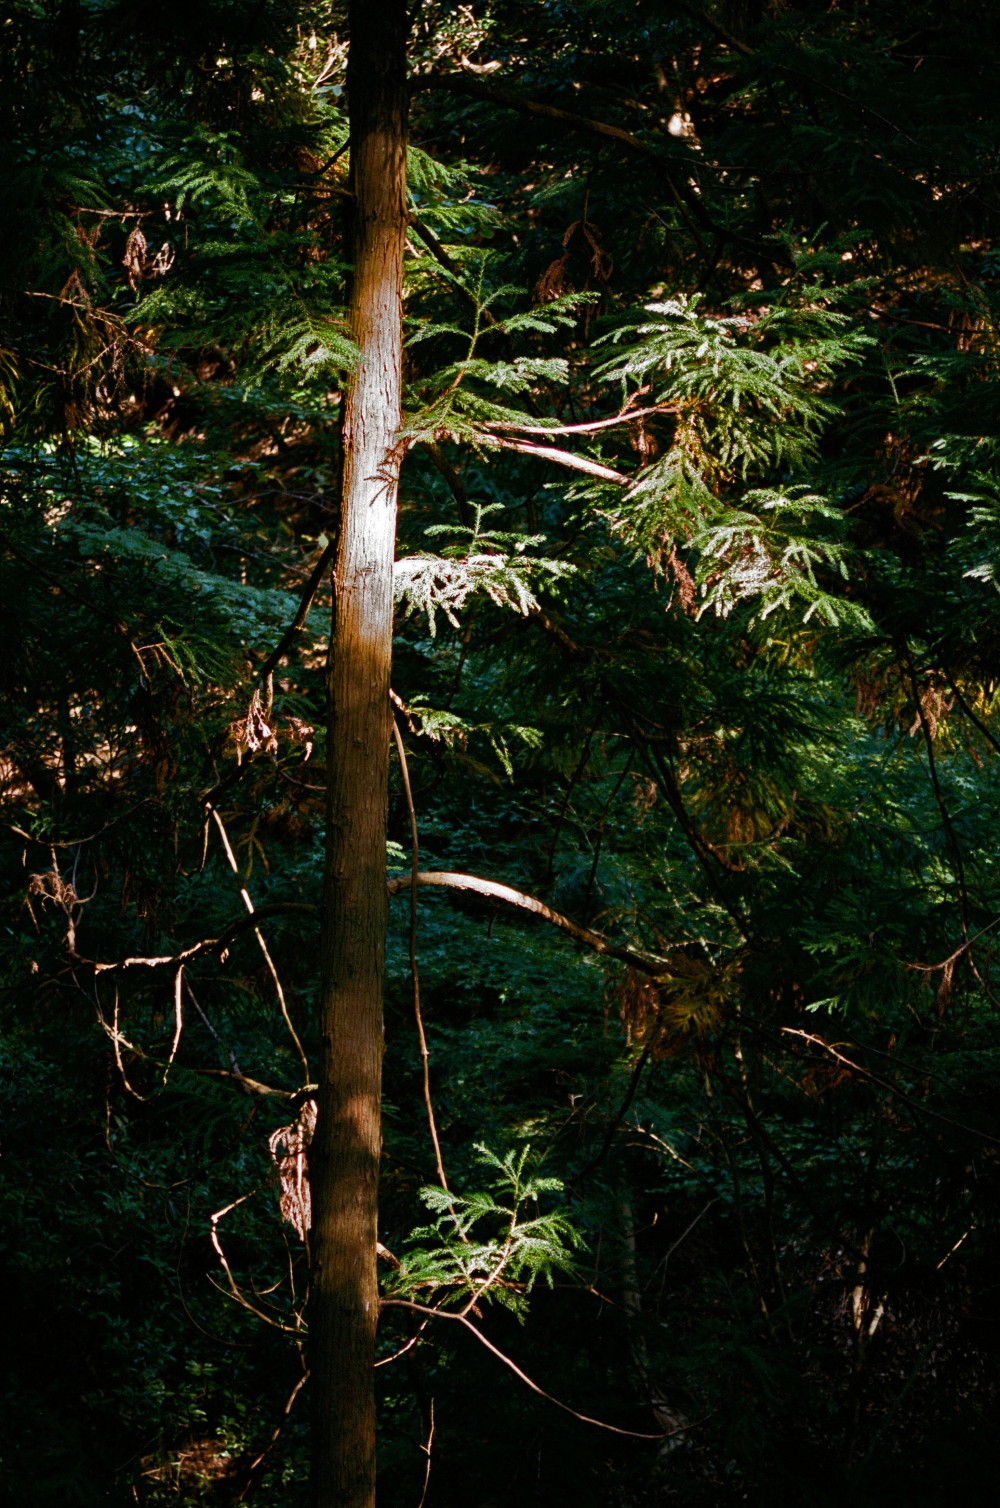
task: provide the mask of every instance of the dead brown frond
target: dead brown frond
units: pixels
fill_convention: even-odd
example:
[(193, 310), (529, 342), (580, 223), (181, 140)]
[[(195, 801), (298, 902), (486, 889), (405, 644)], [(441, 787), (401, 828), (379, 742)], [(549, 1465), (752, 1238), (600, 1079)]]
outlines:
[(925, 722), (931, 739), (936, 737), (938, 728), (944, 717), (954, 707), (954, 697), (949, 693), (944, 678), (939, 672), (932, 670), (927, 672), (923, 685), (918, 688), (919, 707), (908, 730), (910, 736), (914, 736), (920, 731), (921, 721)]
[(613, 258), (602, 248), (599, 228), (586, 217), (585, 211), (581, 218), (571, 223), (562, 238), (563, 251), (548, 267), (536, 283), (533, 293), (535, 304), (542, 304), (558, 298), (569, 288), (572, 292), (576, 285), (566, 277), (573, 257), (584, 259), (586, 269), (580, 286), (585, 290), (590, 288), (593, 280), (603, 287), (610, 281), (613, 269)]
[(278, 748), (278, 742), (274, 731), (267, 721), (270, 711), (265, 706), (259, 688), (255, 688), (245, 717), (235, 720), (229, 727), (238, 751), (246, 750), (255, 755), (262, 747), (266, 753), (276, 753)]
[(164, 241), (156, 251), (152, 251), (141, 228), (136, 225), (128, 236), (122, 261), (130, 288), (135, 291), (140, 281), (153, 279), (165, 275), (175, 260), (175, 251), (169, 242)]
[(317, 1115), (317, 1102), (310, 1098), (304, 1101), (296, 1119), (288, 1125), (278, 1128), (269, 1138), (269, 1147), (278, 1175), (280, 1184), (279, 1205), (282, 1217), (294, 1228), (300, 1240), (305, 1241), (311, 1225), (311, 1194), (308, 1173), (308, 1149), (315, 1131)]

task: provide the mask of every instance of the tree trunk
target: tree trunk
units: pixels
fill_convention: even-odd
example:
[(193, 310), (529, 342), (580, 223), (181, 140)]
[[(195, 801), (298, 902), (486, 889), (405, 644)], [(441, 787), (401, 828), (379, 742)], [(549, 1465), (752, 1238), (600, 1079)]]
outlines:
[(375, 1491), (374, 1345), (378, 1313), (376, 1270), (377, 1194), (381, 1136), (382, 995), (387, 899), (385, 857), (393, 600), (392, 589), (400, 426), (402, 280), (406, 222), (406, 16), (404, 0), (351, 0), (348, 74), (354, 236), (350, 331), (361, 355), (344, 397), (341, 515), (334, 581), (334, 608), (328, 677), (328, 755), (327, 841), (321, 933), (320, 1060), (317, 1129), (310, 1160), (313, 1207), (311, 1247), (310, 1359), (313, 1400), (313, 1500), (316, 1508), (373, 1508)]

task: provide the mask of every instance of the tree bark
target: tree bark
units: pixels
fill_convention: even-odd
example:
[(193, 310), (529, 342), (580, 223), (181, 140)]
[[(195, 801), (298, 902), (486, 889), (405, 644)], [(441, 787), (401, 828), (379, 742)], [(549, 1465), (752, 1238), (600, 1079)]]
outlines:
[(312, 1480), (314, 1508), (372, 1508), (375, 1496), (374, 1344), (378, 1313), (376, 1262), (378, 1176), (381, 1142), (382, 995), (387, 902), (385, 857), (393, 600), (392, 591), (400, 428), (402, 281), (406, 217), (406, 14), (404, 0), (351, 0), (348, 77), (353, 205), (354, 269), (349, 320), (360, 358), (345, 393), (340, 531), (334, 570), (334, 606), (328, 675), (327, 843), (321, 928), (320, 1057), (317, 1130), (310, 1157), (313, 1207), (309, 1339), (313, 1412)]

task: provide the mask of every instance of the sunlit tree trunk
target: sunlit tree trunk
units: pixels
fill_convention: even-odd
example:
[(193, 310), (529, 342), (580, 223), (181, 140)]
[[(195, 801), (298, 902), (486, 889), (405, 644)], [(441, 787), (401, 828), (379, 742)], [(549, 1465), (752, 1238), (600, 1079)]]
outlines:
[(382, 1004), (387, 895), (385, 866), (393, 568), (399, 454), (402, 278), (405, 234), (406, 16), (404, 0), (351, 0), (349, 78), (354, 273), (349, 326), (361, 356), (344, 398), (343, 477), (329, 673), (327, 841), (321, 947), (321, 1053), (318, 1126), (311, 1157), (313, 1209), (310, 1344), (313, 1403), (313, 1497), (315, 1508), (372, 1508), (375, 1486), (374, 1344), (378, 1313), (376, 1254), (383, 1023)]

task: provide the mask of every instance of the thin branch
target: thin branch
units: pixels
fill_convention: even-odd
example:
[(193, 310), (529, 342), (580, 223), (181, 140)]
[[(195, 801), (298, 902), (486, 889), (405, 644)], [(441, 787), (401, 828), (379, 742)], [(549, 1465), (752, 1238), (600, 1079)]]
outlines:
[(487, 84), (464, 73), (456, 72), (424, 76), (415, 83), (417, 88), (441, 89), (498, 105), (532, 117), (544, 119), (614, 141), (645, 157), (659, 161), (659, 154), (649, 144), (625, 129), (551, 105), (527, 98), (495, 84)]
[(121, 1033), (119, 1027), (119, 991), (116, 985), (115, 990), (112, 1024), (108, 1025), (99, 1006), (97, 1011), (100, 1024), (112, 1041), (115, 1059), (121, 1081), (127, 1093), (141, 1103), (147, 1103), (151, 1097), (141, 1093), (132, 1086), (125, 1069), (121, 1048), (123, 1043), (129, 1051), (133, 1051), (132, 1045)]
[(969, 938), (968, 917), (968, 896), (964, 861), (939, 780), (933, 746), (933, 735), (930, 728), (920, 691), (915, 664), (908, 645), (903, 644), (903, 657), (906, 664), (913, 693), (916, 711), (927, 753), (930, 780), (941, 817), (947, 845), (951, 853), (959, 895), (959, 911), (963, 938), (967, 943)]
[(744, 939), (748, 937), (747, 924), (738, 907), (728, 894), (712, 862), (725, 871), (727, 867), (713, 847), (706, 842), (686, 807), (677, 779), (662, 751), (646, 736), (629, 708), (619, 700), (618, 705), (633, 735), (641, 741), (657, 782), (676, 818), (715, 895)]
[(993, 921), (987, 924), (969, 937), (944, 960), (936, 964), (926, 964), (910, 962), (904, 964), (905, 968), (924, 973), (931, 973), (946, 969), (955, 962), (982, 937), (1000, 925), (1000, 917), (996, 917)]
[(608, 797), (598, 821), (596, 840), (593, 845), (593, 853), (584, 899), (585, 913), (589, 914), (597, 876), (608, 815), (621, 789), (631, 770), (636, 751), (634, 749), (629, 751), (626, 763)]
[(670, 966), (667, 960), (640, 950), (613, 943), (599, 934), (578, 925), (534, 897), (505, 884), (466, 874), (443, 871), (430, 871), (411, 876), (399, 876), (389, 881), (388, 889), (391, 895), (411, 887), (414, 882), (419, 885), (470, 891), (539, 916), (599, 954), (615, 958), (654, 978), (670, 977)]
[(426, 1455), (426, 1467), (423, 1488), (418, 1508), (424, 1508), (429, 1485), (432, 1463), (432, 1450), (435, 1430), (434, 1409), (434, 1402), (433, 1397), (430, 1402), (430, 1417), (428, 1437), (426, 1445), (421, 1446), (421, 1451)]
[(459, 473), (448, 459), (439, 443), (430, 441), (425, 448), (434, 465), (446, 483), (454, 499), (462, 526), (466, 528), (475, 527), (475, 509)]
[(288, 1334), (301, 1335), (301, 1324), (297, 1326), (290, 1326), (276, 1319), (247, 1300), (236, 1282), (224, 1252), (218, 1232), (218, 1225), (223, 1218), (258, 1193), (255, 1189), (233, 1201), (210, 1216), (210, 1238), (226, 1276), (228, 1285), (228, 1291), (209, 1276), (209, 1280), (241, 1306), (270, 1326)]
[[(671, 171), (671, 165), (657, 148), (623, 128), (531, 99), (499, 86), (457, 72), (427, 75), (416, 82), (415, 87), (439, 89), (486, 101), (531, 117), (542, 119), (616, 143), (652, 163), (660, 173), (699, 250), (709, 261), (713, 260), (697, 226), (746, 248), (786, 263), (790, 260), (786, 249), (776, 243), (763, 246), (715, 223), (694, 187)], [(685, 172), (686, 164), (678, 163), (681, 172)]]
[(951, 1257), (964, 1243), (975, 1228), (974, 1222), (958, 1239), (951, 1247), (942, 1259), (936, 1264), (935, 1269), (936, 1272), (941, 1270)]
[(490, 438), (500, 448), (540, 458), (621, 486), (628, 486), (631, 479), (625, 474), (603, 464), (555, 447), (536, 445), (525, 441), (503, 438), (494, 434)]
[(286, 1401), (277, 1424), (268, 1443), (249, 1465), (244, 1484), (235, 1497), (234, 1502), (243, 1502), (256, 1483), (262, 1465), (279, 1440), (299, 1393), (309, 1379), (310, 1373), (308, 1367), (304, 1367), (303, 1373), (294, 1386)]
[[(117, 1066), (125, 1089), (134, 1098), (146, 1104), (152, 1096), (144, 1096), (132, 1086), (125, 1073), (121, 1051), (122, 1046), (137, 1058), (147, 1062), (158, 1068), (169, 1070), (170, 1062), (147, 1052), (129, 1040), (118, 1028), (119, 1014), (117, 987), (112, 1022), (108, 1024), (98, 1003), (97, 1012), (99, 1023), (113, 1044)], [(296, 1090), (286, 1090), (263, 1083), (238, 1072), (189, 1066), (182, 1071), (199, 1076), (221, 1078), (232, 1081), (247, 1093), (280, 1098), (287, 1101), (298, 1102), (315, 1094), (316, 1084), (307, 1084)], [(161, 1088), (167, 1079), (165, 1073)], [(148, 1185), (153, 1188), (162, 1185)]]
[(746, 58), (751, 59), (755, 57), (754, 51), (748, 44), (737, 38), (708, 13), (700, 7), (680, 0), (680, 8), (693, 18), (706, 27), (728, 46)]
[(597, 706), (598, 721), (592, 724), (587, 733), (580, 758), (570, 777), (563, 799), (557, 812), (553, 826), (553, 834), (549, 849), (545, 872), (546, 881), (550, 881), (553, 877), (555, 857), (562, 828), (570, 805), (575, 787), (581, 779), (589, 761), (592, 743), (599, 724), (599, 717), (603, 703)]
[(439, 1309), (429, 1310), (424, 1306), (400, 1299), (385, 1298), (381, 1300), (381, 1307), (399, 1307), (432, 1318), (438, 1318), (458, 1323), (470, 1333), (505, 1366), (531, 1391), (578, 1420), (611, 1433), (630, 1438), (654, 1441), (661, 1441), (675, 1434), (687, 1433), (687, 1428), (666, 1433), (644, 1433), (621, 1428), (579, 1412), (550, 1394), (536, 1383), (496, 1346), (470, 1321), (462, 1314)]
[(389, 1364), (405, 1355), (418, 1344), (429, 1320), (425, 1319), (404, 1345), (388, 1356), (373, 1363), (376, 1368)]
[(498, 322), (490, 309), (482, 305), (474, 292), (468, 288), (462, 280), (460, 268), (428, 226), (411, 211), (408, 217), (408, 223), (431, 252), (434, 257), (449, 274), (455, 287), (486, 326), (495, 327)]
[[(335, 554), (336, 540), (331, 540), (323, 550), (307, 580), (294, 618), (256, 673), (264, 687), (269, 712), (272, 698), (273, 673), (279, 662), (288, 650), (305, 622), (326, 571)], [(250, 759), (241, 762), (202, 797), (202, 804), (207, 809), (213, 809), (226, 791), (241, 781), (254, 762)]]
[(182, 963), (176, 968), (174, 984), (174, 1012), (175, 1018), (174, 1033), (169, 1055), (163, 1074), (162, 1085), (165, 1089), (169, 1074), (175, 1060), (179, 1046), (183, 1029), (182, 991), (184, 967)]
[(670, 1257), (676, 1252), (702, 1219), (715, 1204), (721, 1202), (721, 1194), (710, 1199), (669, 1247), (661, 1260), (661, 1265), (665, 1266), (669, 1261)]
[(961, 847), (940, 784), (933, 747), (933, 736), (919, 690), (916, 668), (908, 644), (903, 641), (903, 655), (907, 666), (915, 700), (916, 708), (927, 753), (929, 773), (935, 797), (941, 816), (947, 845), (952, 857), (959, 894), (959, 911), (962, 934), (967, 947), (967, 960), (971, 972), (992, 1004), (1000, 1005), (988, 980), (979, 969), (970, 942), (969, 923), (970, 909), (967, 879)]
[(974, 725), (987, 740), (995, 752), (1000, 753), (1000, 741), (992, 731), (973, 709), (950, 673), (946, 671), (944, 673), (954, 697), (965, 714)]
[(131, 956), (115, 961), (102, 961), (76, 956), (74, 962), (91, 967), (96, 974), (140, 968), (176, 967), (206, 952), (218, 952), (224, 955), (240, 933), (254, 927), (260, 920), (279, 915), (300, 915), (315, 917), (319, 910), (313, 903), (273, 902), (259, 907), (252, 913), (237, 918), (228, 924), (216, 938), (203, 939), (172, 955)]
[(241, 1079), (245, 1077), (233, 1049), (225, 1043), (198, 1001), (194, 994), (189, 981), (185, 978), (184, 984), (189, 998), (202, 1022), (218, 1046), (220, 1051), (229, 1058), (233, 1076)]
[[(311, 1079), (308, 1060), (289, 1013), (281, 981), (260, 928), (254, 925), (254, 934), (274, 984), (281, 1013), (302, 1065), (305, 1083)], [(229, 865), (239, 884), (240, 893), (249, 916), (255, 916), (254, 905), (240, 874), (239, 868), (224, 825), (216, 806), (210, 806), (210, 811), (219, 833)]]
[[(873, 107), (862, 98), (849, 95), (835, 86), (829, 76), (816, 76), (788, 62), (779, 62), (769, 59), (768, 66), (774, 68), (792, 78), (796, 78), (847, 103), (854, 109), (867, 113), (887, 126), (912, 144), (917, 145), (916, 140), (897, 123)], [(728, 46), (748, 60), (757, 59), (757, 53), (751, 46), (736, 37), (700, 7), (681, 0), (681, 8), (693, 18), (704, 25)]]
[(677, 404), (662, 403), (643, 408), (626, 409), (616, 415), (604, 419), (571, 425), (531, 426), (499, 421), (486, 423), (485, 427), (491, 431), (500, 432), (514, 431), (528, 435), (569, 435), (595, 432), (626, 423), (641, 421), (652, 415), (663, 413), (677, 414), (680, 410)]
[(624, 1120), (638, 1089), (643, 1072), (657, 1044), (663, 1035), (664, 1025), (660, 1021), (650, 1035), (633, 1069), (625, 1095), (617, 1112), (609, 1122), (602, 1145), (595, 1157), (585, 1165), (578, 1176), (580, 1178), (586, 1177), (596, 1169), (605, 1158), (610, 1149), (615, 1135)]
[(327, 569), (334, 557), (336, 549), (336, 540), (331, 540), (323, 550), (314, 567), (304, 588), (296, 614), (276, 645), (257, 672), (261, 681), (266, 685), (278, 664), (293, 642), (297, 634), (304, 624)]
[(853, 1072), (877, 1085), (905, 1103), (918, 1113), (996, 1146), (1000, 1146), (1000, 1139), (986, 1132), (953, 1119), (921, 1104), (899, 1087), (866, 1069), (841, 1053), (832, 1045), (817, 1035), (789, 1027), (781, 1027), (781, 1035), (798, 1037), (822, 1049)]
[(423, 1094), (429, 1128), (440, 1186), (447, 1192), (449, 1188), (445, 1171), (431, 1093), (429, 1062), (429, 1054), (422, 1016), (417, 951), (417, 891), (419, 879), (419, 842), (417, 822), (404, 744), (397, 720), (393, 717), (392, 724), (411, 829), (411, 849), (409, 959), (412, 984), (414, 1013), (422, 1062)]

